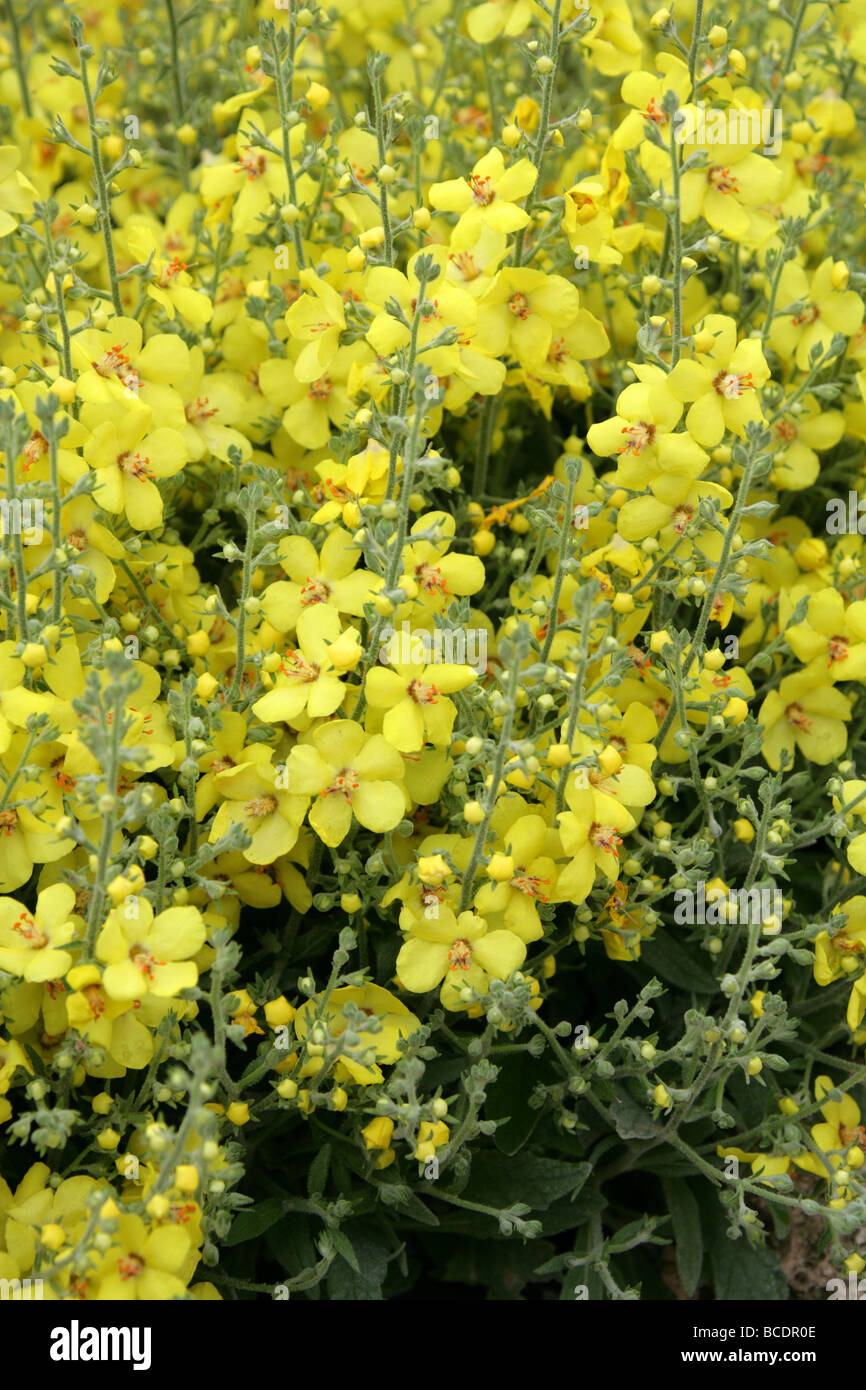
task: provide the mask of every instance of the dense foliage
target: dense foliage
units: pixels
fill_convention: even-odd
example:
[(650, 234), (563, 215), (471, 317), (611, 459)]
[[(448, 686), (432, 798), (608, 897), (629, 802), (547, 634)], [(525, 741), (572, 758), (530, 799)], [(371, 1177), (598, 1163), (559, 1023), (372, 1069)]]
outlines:
[(828, 1273), (861, 1272), (866, 1136), (857, 1103), (866, 1077), (866, 557), (859, 510), (866, 436), (863, 183), (866, 16), (857, 0), (752, 5), (691, 0), (654, 13), (644, 0), (352, 0), (36, 4), (7, 0), (0, 60), (0, 433), (4, 478), (0, 580), (0, 1276), (11, 1295), (83, 1299), (434, 1297), (468, 1288), (492, 1298), (787, 1297), (781, 1251), (804, 1221)]

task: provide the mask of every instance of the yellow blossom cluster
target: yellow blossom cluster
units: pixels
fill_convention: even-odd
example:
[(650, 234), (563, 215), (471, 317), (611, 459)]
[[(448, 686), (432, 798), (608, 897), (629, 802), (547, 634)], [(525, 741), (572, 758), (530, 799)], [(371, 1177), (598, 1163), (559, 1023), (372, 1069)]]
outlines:
[[(785, 1001), (844, 982), (841, 1066), (855, 1086), (866, 990), (866, 781), (858, 775), (866, 713), (866, 550), (858, 500), (866, 475), (866, 337), (862, 251), (866, 21), (856, 0), (724, 16), (699, 0), (657, 12), (643, 0), (525, 0), (216, 4), (179, 27), (175, 0), (154, 4), (25, 7), (11, 0), (0, 69), (0, 1163), (0, 1279), (40, 1279), (51, 1299), (220, 1298), (232, 1282), (191, 1284), (201, 1261), (214, 1268), (235, 1212), (245, 1135), (280, 1120), (314, 1136), (339, 1127), (365, 1183), (447, 1165), (478, 1129), (487, 1076), (464, 1083), (477, 1052), (520, 1051), (525, 1030), (538, 1034), (565, 1079), (540, 1097), (557, 1134), (577, 1129), (583, 1072), (556, 1038), (657, 975), (708, 1011), (683, 1055), (641, 1036), (631, 1055), (587, 1049), (604, 1122), (625, 1093), (649, 1118), (692, 1111), (697, 1074), (720, 1114), (727, 1085), (785, 1068)], [(710, 1143), (708, 1154), (746, 1161), (756, 1182), (805, 1171), (833, 1214), (859, 1201), (864, 1134), (854, 1097), (806, 1074), (768, 1092), (771, 1152)], [(672, 925), (669, 893), (709, 882), (708, 898), (785, 879), (783, 914)], [(319, 1278), (345, 1253), (328, 1246)]]

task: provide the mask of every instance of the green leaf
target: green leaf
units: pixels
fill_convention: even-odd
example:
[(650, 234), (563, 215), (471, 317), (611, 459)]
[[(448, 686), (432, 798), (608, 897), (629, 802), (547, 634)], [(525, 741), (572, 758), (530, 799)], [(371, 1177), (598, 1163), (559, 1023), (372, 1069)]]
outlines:
[(303, 1213), (289, 1213), (280, 1221), (265, 1232), (265, 1242), (268, 1249), (280, 1265), (283, 1275), (290, 1278), (315, 1265), (319, 1258), (313, 1239), (310, 1224), (312, 1218)]
[(545, 1211), (557, 1200), (580, 1189), (592, 1172), (590, 1163), (565, 1162), (526, 1154), (514, 1158), (491, 1150), (474, 1155), (469, 1183), (462, 1194), (464, 1198), (500, 1209), (517, 1202), (531, 1203), (531, 1210)]
[(667, 1180), (663, 1182), (664, 1195), (671, 1217), (674, 1238), (677, 1269), (684, 1291), (691, 1297), (698, 1287), (703, 1261), (703, 1238), (698, 1203), (686, 1182)]
[(241, 1212), (233, 1223), (228, 1236), (223, 1243), (227, 1246), (234, 1246), (256, 1238), (264, 1233), (281, 1218), (284, 1212), (284, 1202), (282, 1198), (269, 1198), (252, 1208)]
[(550, 1068), (546, 1060), (533, 1058), (528, 1052), (506, 1057), (502, 1062), (499, 1075), (487, 1093), (485, 1112), (487, 1118), (500, 1121), (492, 1139), (500, 1152), (509, 1156), (516, 1154), (528, 1140), (539, 1121), (542, 1110), (529, 1108), (528, 1100), (533, 1088), (540, 1082), (548, 1079)]
[(377, 1225), (369, 1221), (350, 1220), (338, 1233), (331, 1232), (332, 1237), (338, 1235), (352, 1249), (353, 1261), (348, 1260), (339, 1241), (334, 1239), (343, 1258), (334, 1261), (328, 1273), (327, 1288), (328, 1296), (335, 1301), (379, 1301), (383, 1299), (382, 1288), (387, 1272), (389, 1249), (384, 1236)]
[(308, 1197), (313, 1198), (321, 1196), (324, 1191), (327, 1181), (331, 1155), (331, 1145), (326, 1143), (318, 1152), (310, 1165), (307, 1181)]
[(423, 1201), (404, 1185), (382, 1180), (378, 1185), (379, 1197), (383, 1204), (394, 1207), (425, 1225), (437, 1227), (440, 1223), (438, 1218)]
[(665, 932), (657, 931), (653, 937), (642, 945), (641, 962), (670, 983), (690, 992), (711, 994), (718, 989), (717, 981), (702, 965), (686, 954), (683, 944)]
[(339, 1254), (343, 1257), (357, 1274), (361, 1274), (361, 1267), (351, 1242), (341, 1229), (331, 1229), (330, 1237)]
[(707, 1203), (700, 1203), (708, 1242), (715, 1297), (717, 1301), (786, 1301), (789, 1296), (789, 1289), (784, 1275), (779, 1267), (778, 1258), (764, 1247), (750, 1246), (744, 1237), (734, 1240), (727, 1236), (727, 1222), (714, 1193), (709, 1193)]
[(626, 1140), (635, 1138), (646, 1139), (654, 1137), (658, 1132), (660, 1127), (644, 1107), (627, 1095), (621, 1095), (611, 1104), (610, 1111), (618, 1136)]
[(448, 1259), (441, 1277), (444, 1281), (459, 1284), (479, 1285), (485, 1289), (488, 1300), (507, 1301), (520, 1300), (525, 1286), (537, 1278), (536, 1267), (544, 1256), (552, 1253), (553, 1246), (545, 1242), (488, 1241), (467, 1239), (460, 1242)]

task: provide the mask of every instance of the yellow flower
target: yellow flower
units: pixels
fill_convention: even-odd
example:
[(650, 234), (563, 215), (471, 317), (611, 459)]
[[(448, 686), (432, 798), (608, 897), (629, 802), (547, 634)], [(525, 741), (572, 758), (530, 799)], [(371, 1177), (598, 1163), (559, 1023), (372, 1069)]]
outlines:
[[(747, 1152), (735, 1146), (727, 1146), (719, 1145), (716, 1152), (722, 1157), (734, 1156), (741, 1162), (749, 1163), (753, 1175), (757, 1178), (770, 1178), (789, 1172), (791, 1160), (787, 1155), (768, 1155), (755, 1151)], [(799, 1164), (799, 1159), (793, 1160)]]
[(104, 963), (103, 986), (109, 998), (119, 1001), (140, 1000), (150, 993), (162, 998), (172, 998), (184, 989), (193, 988), (198, 980), (198, 969), (192, 958), (201, 950), (205, 940), (205, 926), (199, 911), (193, 906), (171, 907), (154, 917), (153, 908), (147, 899), (140, 897), (131, 899), (110, 913), (97, 939), (96, 952), (98, 959)]
[(669, 388), (680, 400), (693, 402), (686, 416), (686, 425), (695, 440), (704, 448), (714, 448), (728, 430), (743, 438), (748, 423), (760, 423), (762, 416), (758, 392), (771, 375), (758, 340), (746, 338), (737, 343), (736, 320), (724, 315), (708, 315), (697, 326), (699, 342), (712, 336), (714, 346), (704, 351), (695, 350), (693, 358), (681, 358), (671, 372), (668, 381)]
[(617, 531), (628, 542), (637, 542), (649, 536), (658, 536), (665, 551), (681, 549), (685, 552), (690, 546), (683, 536), (688, 527), (698, 534), (708, 529), (698, 511), (701, 499), (716, 499), (722, 510), (732, 505), (733, 498), (726, 488), (711, 482), (693, 482), (689, 479), (676, 476), (663, 476), (651, 482), (649, 495), (629, 498), (621, 508), (617, 518)]
[(110, 1056), (103, 1066), (90, 1068), (94, 1075), (117, 1076), (126, 1068), (139, 1070), (147, 1066), (153, 1054), (154, 1048), (150, 1027), (155, 1028), (170, 1006), (167, 1002), (149, 994), (141, 1001), (112, 999), (103, 987), (101, 971), (96, 965), (74, 966), (67, 976), (67, 982), (72, 992), (66, 996), (66, 1010), (69, 1026), (85, 1037), (92, 1046), (104, 1049)]
[(0, 898), (0, 969), (31, 983), (39, 983), (63, 978), (72, 963), (72, 955), (63, 947), (76, 940), (78, 933), (75, 925), (70, 919), (75, 909), (75, 892), (69, 885), (59, 883), (40, 891), (33, 915), (13, 898)]
[[(236, 152), (234, 161), (217, 162), (204, 168), (201, 181), (201, 193), (204, 203), (214, 207), (230, 199), (232, 227), (236, 233), (248, 235), (257, 229), (260, 217), (268, 212), (274, 200), (281, 204), (288, 199), (288, 181), (282, 153), (282, 131), (278, 128), (268, 136), (274, 150), (253, 144), (252, 122), (247, 123), (243, 124), (233, 142)], [(306, 137), (306, 127), (302, 121), (293, 126), (289, 134), (289, 146), (293, 157), (299, 157)]]
[[(50, 819), (42, 813), (38, 816), (23, 803), (0, 810), (0, 891), (7, 892), (16, 890), (29, 879), (35, 863), (48, 863), (60, 859), (74, 847), (74, 841), (67, 837), (61, 837), (52, 826), (52, 820), (56, 825), (56, 817), (49, 805)], [(38, 800), (39, 792), (45, 793), (45, 788), (32, 785), (28, 793)], [(23, 794), (28, 791), (28, 784), (18, 784)]]
[(109, 513), (125, 514), (131, 526), (140, 531), (156, 529), (162, 521), (163, 503), (155, 479), (173, 476), (182, 469), (188, 458), (188, 452), (181, 433), (166, 427), (153, 428), (151, 408), (132, 403), (125, 406), (103, 403), (84, 407), (81, 418), (84, 424), (93, 423), (93, 432), (83, 447), (84, 457), (96, 473), (95, 501)]
[[(406, 274), (386, 266), (373, 267), (365, 279), (365, 298), (377, 312), (366, 334), (367, 340), (379, 356), (386, 357), (410, 341), (412, 322), (421, 292), (416, 267), (419, 256), (434, 254), (426, 250), (409, 260)], [(440, 271), (446, 254), (443, 247), (438, 253), (440, 275), (426, 284), (423, 300), (427, 307), (416, 330), (417, 341), (431, 372), (446, 377), (459, 366), (456, 346), (427, 346), (447, 328), (453, 328), (464, 334), (474, 329), (478, 318), (478, 307), (471, 295), (444, 280)], [(403, 319), (395, 317), (387, 307), (392, 300), (398, 306)]]
[(826, 670), (831, 680), (866, 680), (866, 600), (858, 600), (846, 606), (843, 596), (835, 588), (821, 589), (810, 598), (805, 619), (797, 624), (789, 624), (785, 630), (786, 640), (799, 659), (805, 663), (815, 661)]
[(851, 704), (849, 699), (830, 684), (830, 674), (813, 663), (802, 671), (784, 678), (777, 689), (767, 695), (758, 713), (758, 722), (764, 726), (762, 749), (766, 761), (773, 770), (779, 769), (782, 752), (786, 752), (792, 760), (798, 748), (809, 761), (824, 766), (842, 757), (847, 739), (845, 724), (851, 718)]
[(337, 669), (329, 655), (329, 647), (338, 641), (342, 631), (338, 613), (324, 602), (303, 609), (297, 619), (297, 649), (286, 652), (274, 688), (254, 703), (253, 711), (259, 719), (268, 722), (278, 721), (291, 723), (305, 711), (312, 719), (332, 715), (344, 701), (345, 689)]
[(364, 606), (383, 585), (385, 580), (365, 569), (356, 569), (361, 553), (348, 532), (336, 526), (328, 534), (319, 553), (307, 537), (292, 536), (281, 542), (278, 548), (280, 564), (290, 579), (269, 584), (262, 596), (262, 605), (269, 622), (278, 632), (294, 630), (301, 612), (318, 604), (326, 604), (339, 613), (362, 617)]
[(593, 316), (580, 308), (580, 296), (576, 288), (563, 277), (528, 268), (507, 268), (497, 272), (479, 307), (494, 314), (504, 343), (521, 364), (531, 369), (546, 363), (553, 344), (565, 342), (564, 334), (573, 326), (580, 346), (577, 350), (583, 358), (601, 356), (609, 346), (605, 329)]
[(13, 1039), (5, 1039), (0, 1034), (0, 1124), (4, 1124), (11, 1116), (12, 1112), (11, 1104), (6, 1097), (16, 1073), (20, 1070), (32, 1074), (33, 1067), (23, 1047)]
[[(416, 604), (430, 613), (441, 611), (455, 598), (475, 594), (485, 583), (485, 570), (483, 562), (477, 556), (447, 554), (456, 530), (455, 516), (442, 512), (424, 513), (413, 525), (410, 533), (413, 538), (405, 548), (403, 554), (404, 578), (412, 580), (417, 587)], [(437, 538), (432, 540), (425, 533), (435, 534)]]
[(422, 663), (395, 664), (393, 669), (375, 665), (368, 673), (366, 683), (367, 700), (371, 707), (386, 710), (383, 725), (384, 736), (393, 747), (402, 752), (411, 753), (421, 749), (425, 740), (444, 748), (449, 745), (457, 708), (446, 695), (463, 689), (477, 679), (477, 672), (470, 667), (446, 663), (426, 665)]
[(588, 10), (594, 23), (589, 32), (581, 37), (580, 43), (588, 51), (593, 66), (603, 75), (614, 76), (631, 71), (640, 66), (642, 41), (634, 26), (634, 18), (627, 0), (590, 0), (588, 5), (582, 0), (566, 0), (562, 18), (574, 11), (575, 16)]
[(476, 894), (474, 904), (477, 911), (491, 926), (504, 928), (528, 943), (543, 936), (543, 928), (536, 903), (549, 903), (553, 899), (556, 883), (556, 867), (553, 857), (543, 852), (550, 835), (550, 828), (541, 815), (530, 814), (518, 817), (501, 836), (513, 864), (513, 871), (505, 881), (484, 884)]
[(458, 249), (472, 245), (482, 223), (506, 234), (524, 227), (529, 221), (529, 214), (516, 204), (534, 189), (538, 171), (529, 159), (523, 158), (507, 169), (502, 153), (495, 148), (483, 156), (475, 165), (468, 179), (459, 178), (433, 184), (428, 195), (431, 206), (441, 211), (459, 213), (459, 220), (452, 236), (452, 244)]
[[(702, 216), (713, 229), (734, 240), (750, 245), (761, 245), (776, 229), (776, 223), (763, 208), (775, 200), (782, 188), (782, 173), (773, 161), (752, 151), (749, 143), (710, 142), (686, 139), (680, 147), (686, 157), (701, 151), (705, 156), (704, 168), (684, 171), (680, 181), (680, 200), (683, 222), (690, 223)], [(646, 142), (642, 147), (641, 160), (655, 185), (661, 184), (666, 194), (672, 191), (672, 178), (669, 151)], [(696, 108), (691, 104), (681, 109), (695, 121), (692, 129), (700, 131)]]
[(593, 887), (598, 868), (612, 884), (616, 882), (619, 874), (619, 849), (623, 835), (635, 828), (636, 822), (632, 814), (617, 798), (601, 787), (570, 776), (566, 791), (566, 800), (571, 810), (559, 814), (558, 827), (564, 852), (571, 857), (568, 865), (560, 872), (557, 891), (557, 901), (583, 902)]
[(673, 433), (682, 413), (682, 404), (671, 391), (665, 372), (655, 367), (640, 367), (638, 371), (639, 380), (625, 388), (617, 399), (617, 415), (592, 425), (587, 434), (587, 443), (598, 457), (619, 456), (615, 482), (626, 487), (642, 489), (660, 473), (670, 473), (682, 478), (695, 479), (708, 462), (707, 454), (688, 433)]
[(109, 1248), (91, 1277), (98, 1290), (99, 1301), (165, 1301), (185, 1297), (187, 1280), (179, 1276), (190, 1252), (190, 1237), (181, 1225), (159, 1225), (149, 1228), (141, 1216), (121, 1213), (117, 1218), (117, 1230), (112, 1236)]
[(173, 320), (177, 314), (195, 327), (201, 327), (209, 322), (213, 312), (213, 306), (208, 296), (194, 289), (186, 264), (176, 256), (167, 259), (163, 256), (158, 242), (147, 225), (138, 225), (128, 231), (128, 242), (132, 253), (142, 265), (150, 259), (150, 276), (147, 282), (147, 295), (161, 307), (169, 319)]
[(681, 59), (673, 55), (663, 53), (656, 55), (655, 62), (659, 76), (641, 70), (631, 72), (624, 78), (621, 89), (622, 100), (633, 108), (615, 130), (612, 140), (615, 149), (627, 150), (639, 145), (647, 136), (647, 122), (652, 122), (668, 144), (670, 139), (670, 118), (663, 108), (664, 96), (667, 91), (674, 91), (681, 105), (687, 101), (692, 85), (688, 67)]
[[(841, 1101), (827, 1101), (820, 1107), (824, 1120), (811, 1127), (811, 1135), (822, 1155), (808, 1153), (795, 1157), (794, 1161), (798, 1167), (823, 1178), (831, 1176), (833, 1171), (844, 1163), (850, 1168), (859, 1169), (866, 1158), (866, 1131), (860, 1122), (860, 1109), (850, 1095), (845, 1094)], [(815, 1081), (815, 1097), (819, 1102), (835, 1086), (829, 1076), (818, 1076)]]
[(294, 365), (295, 376), (299, 382), (312, 382), (322, 377), (328, 370), (339, 345), (341, 333), (346, 325), (342, 298), (335, 289), (312, 270), (306, 269), (300, 272), (299, 283), (305, 291), (286, 312), (286, 322), (292, 339), (306, 343)]
[(431, 920), (415, 927), (411, 935), (401, 948), (397, 960), (397, 974), (402, 985), (412, 993), (426, 993), (441, 984), (440, 1001), (449, 1012), (467, 1008), (477, 996), (487, 994), (490, 978), (505, 979), (521, 965), (526, 955), (526, 945), (514, 932), (504, 929), (489, 931), (485, 920), (470, 911), (460, 913), (453, 927), (447, 920)]
[(790, 412), (784, 412), (773, 426), (774, 445), (772, 481), (778, 489), (802, 489), (810, 487), (817, 479), (820, 469), (818, 454), (835, 446), (842, 437), (845, 427), (845, 416), (839, 411), (822, 409), (814, 397), (808, 396), (795, 404)]
[(0, 146), (0, 238), (5, 237), (17, 227), (19, 218), (27, 218), (31, 212), (34, 200), (38, 195), (38, 191), (18, 168), (21, 161), (21, 151), (15, 144)]
[(222, 772), (217, 777), (218, 791), (225, 799), (216, 814), (210, 832), (210, 842), (215, 842), (234, 824), (242, 824), (252, 841), (242, 852), (246, 860), (253, 864), (269, 865), (290, 852), (295, 845), (309, 799), (286, 789), (278, 781), (280, 772), (267, 761), (271, 751), (258, 746), (263, 751), (258, 757)]
[(368, 1150), (383, 1150), (389, 1148), (394, 1128), (394, 1121), (388, 1117), (381, 1116), (373, 1119), (361, 1130), (365, 1145)]
[(442, 1147), (449, 1142), (450, 1134), (450, 1128), (443, 1120), (422, 1121), (419, 1127), (418, 1136), (418, 1142), (413, 1156), (420, 1161), (424, 1161), (435, 1156), (436, 1149)]
[[(852, 1030), (858, 1028), (866, 1011), (866, 984), (863, 973), (863, 956), (866, 949), (866, 898), (858, 894), (834, 908), (833, 915), (846, 914), (848, 922), (832, 934), (826, 930), (819, 933), (814, 942), (815, 956), (813, 971), (815, 982), (821, 986), (829, 985), (836, 980), (856, 973), (858, 977), (853, 982), (848, 1004), (847, 1021)], [(859, 836), (859, 840), (866, 840), (866, 836)]]
[(258, 383), (262, 393), (269, 402), (284, 411), (281, 424), (290, 438), (306, 449), (320, 449), (328, 443), (332, 427), (339, 429), (346, 421), (352, 405), (347, 385), (350, 373), (364, 362), (373, 360), (373, 352), (356, 343), (336, 349), (327, 372), (310, 382), (299, 380), (291, 363), (284, 358), (269, 359), (262, 363), (258, 371)]
[(466, 17), (466, 28), (471, 38), (482, 45), (490, 43), (501, 35), (511, 39), (523, 33), (529, 25), (533, 17), (533, 9), (532, 0), (486, 0), (486, 2), (476, 6), (469, 11)]
[(291, 790), (314, 798), (308, 821), (322, 841), (332, 847), (340, 844), (349, 831), (353, 817), (367, 829), (380, 833), (393, 830), (405, 816), (407, 801), (401, 785), (404, 772), (402, 759), (384, 736), (377, 734), (368, 736), (361, 725), (349, 720), (336, 720), (319, 726), (312, 734), (312, 743), (299, 743), (291, 750), (286, 764)]
[[(851, 338), (863, 323), (864, 307), (861, 298), (853, 289), (835, 289), (832, 282), (833, 258), (828, 256), (810, 278), (803, 267), (794, 262), (787, 262), (781, 271), (776, 301), (778, 307), (769, 336), (770, 345), (786, 360), (793, 356), (799, 369), (808, 370), (812, 351), (817, 348), (820, 355), (826, 353), (834, 335), (838, 333)], [(795, 306), (787, 313), (788, 306)]]
[[(316, 1019), (322, 1018), (332, 1039), (343, 1039), (347, 1032), (353, 1039), (345, 1042), (334, 1067), (335, 1079), (342, 1082), (348, 1080), (365, 1086), (384, 1080), (379, 1063), (388, 1065), (397, 1062), (401, 1055), (400, 1042), (410, 1037), (421, 1025), (416, 1016), (390, 992), (374, 984), (338, 988), (329, 994), (323, 1008), (320, 1000), (310, 999), (298, 1009), (295, 1020), (296, 1036), (302, 1040), (306, 1039)], [(302, 1071), (302, 1075), (314, 1075), (322, 1066), (322, 1060), (314, 1056)], [(383, 1144), (368, 1144), (368, 1147), (387, 1147), (387, 1141)], [(360, 1023), (359, 1015), (370, 1022)], [(377, 1138), (383, 1138), (381, 1131), (376, 1131)]]

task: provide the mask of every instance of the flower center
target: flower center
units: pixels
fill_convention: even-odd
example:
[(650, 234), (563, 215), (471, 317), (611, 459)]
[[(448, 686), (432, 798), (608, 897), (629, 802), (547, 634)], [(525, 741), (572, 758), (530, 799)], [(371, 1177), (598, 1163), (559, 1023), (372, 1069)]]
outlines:
[(632, 425), (623, 427), (622, 434), (629, 436), (628, 441), (617, 452), (638, 454), (644, 447), (653, 445), (655, 434), (655, 425), (644, 421), (640, 421)]
[(408, 696), (417, 704), (422, 705), (437, 703), (438, 692), (436, 687), (416, 679), (411, 681), (407, 689)]
[(195, 401), (190, 403), (185, 406), (185, 417), (190, 424), (197, 424), (211, 417), (217, 413), (216, 407), (209, 408), (208, 398), (204, 398), (198, 397)]
[(129, 958), (132, 963), (145, 977), (148, 981), (152, 981), (154, 967), (166, 963), (161, 961), (157, 961), (149, 950), (141, 944), (135, 944), (130, 947)]
[(48, 938), (37, 926), (31, 915), (24, 911), (13, 925), (13, 930), (20, 934), (31, 949), (40, 950), (48, 945)]
[(171, 261), (164, 266), (159, 275), (157, 283), (161, 288), (169, 288), (174, 278), (187, 270), (187, 263), (180, 261), (177, 257), (173, 257)]
[(548, 361), (554, 364), (560, 364), (571, 356), (563, 338), (559, 337), (552, 340), (551, 345), (548, 351)]
[(694, 515), (694, 509), (686, 504), (680, 504), (674, 511), (672, 516), (673, 526), (676, 533), (682, 535)]
[(835, 662), (845, 660), (849, 654), (849, 645), (846, 637), (838, 635), (834, 635), (829, 639), (828, 648), (828, 667)]
[(344, 768), (335, 777), (333, 783), (322, 791), (323, 796), (334, 794), (343, 796), (349, 804), (353, 795), (358, 789), (360, 785), (359, 775), (351, 768)]
[(133, 1253), (120, 1258), (117, 1263), (118, 1271), (121, 1278), (125, 1281), (138, 1277), (143, 1271), (145, 1267), (145, 1262), (142, 1257)]
[(324, 580), (310, 578), (302, 585), (300, 602), (302, 606), (309, 606), (327, 601), (331, 594), (331, 587)]
[(811, 725), (811, 722), (806, 715), (802, 707), (799, 703), (790, 703), (785, 710), (786, 717), (789, 723), (804, 731), (808, 731)]
[(130, 359), (122, 350), (121, 345), (112, 345), (103, 355), (99, 361), (93, 363), (94, 370), (101, 376), (106, 378), (118, 372), (122, 368), (128, 366)]
[(590, 829), (588, 838), (595, 847), (618, 858), (618, 847), (622, 842), (621, 837), (617, 835), (615, 826), (603, 825), (593, 821)]
[(728, 373), (720, 372), (713, 381), (713, 385), (716, 392), (726, 399), (738, 399), (748, 389), (753, 389), (754, 385), (751, 373)]
[(416, 581), (422, 589), (429, 593), (437, 592), (448, 594), (447, 584), (439, 567), (428, 564), (421, 564), (415, 567), (414, 574)]
[(90, 1009), (92, 1017), (96, 1019), (100, 1018), (105, 1011), (106, 1005), (105, 998), (99, 986), (93, 984), (86, 987), (83, 991), (84, 996)]
[(644, 118), (652, 121), (657, 125), (661, 126), (667, 124), (668, 119), (666, 114), (655, 98), (651, 98), (643, 112)]
[(23, 466), (27, 469), (36, 462), (47, 452), (48, 444), (46, 439), (38, 429), (31, 436), (23, 451), (25, 457), (28, 462)]
[(476, 264), (473, 256), (470, 252), (463, 251), (449, 256), (449, 260), (454, 264), (456, 269), (465, 281), (471, 281), (475, 279), (481, 274), (481, 270)]
[(795, 326), (808, 326), (815, 322), (820, 316), (820, 308), (816, 305), (814, 305), (801, 313), (793, 317), (792, 321)]
[(261, 820), (273, 814), (278, 808), (278, 799), (272, 794), (266, 794), (260, 797), (252, 799), (245, 804), (244, 809), (247, 816), (253, 820)]
[(449, 966), (453, 969), (461, 969), (466, 971), (470, 968), (472, 955), (470, 944), (464, 939), (458, 939), (452, 945), (448, 953)]
[(264, 152), (248, 146), (242, 152), (235, 166), (236, 172), (245, 172), (249, 180), (254, 180), (262, 176), (265, 172), (267, 164)]
[(307, 394), (310, 399), (322, 401), (328, 401), (332, 388), (332, 383), (329, 375), (324, 375), (309, 385)]
[(739, 187), (729, 168), (720, 166), (711, 166), (707, 172), (707, 179), (710, 185), (722, 194), (739, 193)]
[(286, 657), (279, 669), (287, 676), (296, 678), (306, 683), (311, 683), (317, 680), (320, 674), (320, 667), (313, 663), (308, 663), (299, 652), (286, 652)]
[(122, 472), (135, 479), (152, 479), (154, 475), (148, 468), (149, 458), (136, 452), (125, 451), (117, 457), (117, 465)]
[(548, 898), (542, 890), (543, 886), (549, 884), (550, 880), (527, 874), (523, 868), (519, 868), (517, 873), (511, 881), (511, 887), (527, 896), (538, 899), (543, 902), (548, 902)]
[(17, 811), (10, 809), (0, 812), (0, 829), (6, 836), (10, 835), (17, 825)]
[(508, 308), (515, 317), (521, 320), (527, 319), (532, 311), (527, 297), (522, 292), (515, 292), (508, 300)]
[(490, 176), (479, 176), (472, 174), (468, 180), (475, 202), (481, 206), (489, 206), (497, 197)]
[(860, 1149), (866, 1149), (866, 1127), (861, 1125), (855, 1126), (847, 1126), (841, 1123), (839, 1126), (839, 1135), (843, 1146), (847, 1147), (855, 1143)]
[(798, 431), (793, 422), (783, 420), (776, 425), (775, 430), (777, 437), (784, 442), (789, 443), (798, 437)]

